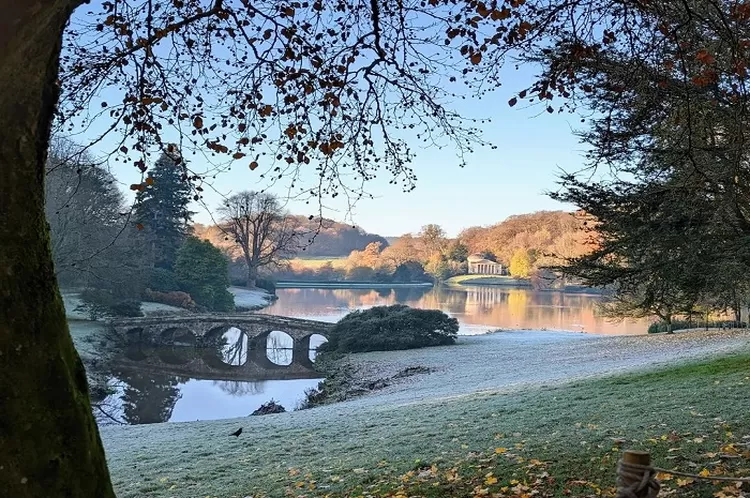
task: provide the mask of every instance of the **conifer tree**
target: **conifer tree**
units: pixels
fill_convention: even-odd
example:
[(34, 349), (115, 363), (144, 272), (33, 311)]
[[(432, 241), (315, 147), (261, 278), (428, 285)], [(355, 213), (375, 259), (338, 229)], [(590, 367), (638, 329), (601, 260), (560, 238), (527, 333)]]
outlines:
[(189, 223), (193, 213), (188, 208), (190, 200), (190, 184), (183, 180), (184, 168), (179, 154), (171, 155), (164, 153), (158, 160), (153, 167), (143, 189), (138, 194), (136, 206), (136, 220), (144, 238), (152, 267), (172, 269), (176, 259), (177, 250), (184, 241), (189, 232)]

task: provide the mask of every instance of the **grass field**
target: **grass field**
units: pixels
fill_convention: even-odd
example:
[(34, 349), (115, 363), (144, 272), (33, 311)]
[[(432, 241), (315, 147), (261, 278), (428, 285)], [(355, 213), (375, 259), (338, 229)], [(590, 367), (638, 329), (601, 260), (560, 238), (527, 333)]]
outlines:
[(298, 270), (303, 269), (311, 269), (316, 270), (322, 267), (328, 263), (332, 264), (334, 268), (343, 268), (346, 264), (346, 257), (338, 257), (334, 258), (328, 257), (314, 257), (310, 258), (295, 258), (288, 261), (293, 268)]
[[(750, 354), (746, 350), (734, 356), (639, 373), (508, 392), (477, 393), (426, 403), (342, 413), (322, 411), (328, 418), (300, 418), (285, 414), (241, 420), (104, 428), (103, 433), (111, 471), (119, 497), (324, 497), (417, 497), (470, 496), (513, 497), (614, 496), (615, 465), (624, 448), (648, 450), (658, 466), (707, 475), (750, 475), (750, 422), (747, 390), (750, 383)], [(741, 497), (737, 486), (662, 475), (662, 496)], [(249, 437), (228, 439), (227, 434), (243, 424)]]
[(493, 285), (515, 287), (527, 287), (531, 285), (529, 279), (517, 279), (509, 276), (497, 275), (460, 275), (448, 279), (445, 283), (449, 285), (453, 284), (458, 285)]

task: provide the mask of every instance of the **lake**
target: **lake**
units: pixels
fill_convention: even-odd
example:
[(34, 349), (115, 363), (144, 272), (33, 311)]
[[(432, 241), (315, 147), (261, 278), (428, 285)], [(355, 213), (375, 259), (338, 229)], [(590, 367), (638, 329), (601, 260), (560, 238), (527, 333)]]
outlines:
[(351, 310), (383, 305), (404, 304), (412, 307), (428, 309), (439, 309), (458, 319), (460, 326), (460, 334), (477, 334), (500, 329), (554, 330), (606, 334), (640, 334), (645, 333), (651, 320), (625, 321), (617, 324), (607, 320), (597, 314), (597, 306), (601, 301), (601, 296), (596, 294), (571, 293), (491, 286), (459, 286), (453, 287), (404, 287), (392, 289), (329, 289), (313, 288), (277, 290), (278, 300), (260, 312), (270, 314), (335, 322)]
[[(254, 378), (243, 378), (222, 374), (222, 368), (210, 373), (185, 370), (181, 365), (193, 364), (199, 360), (209, 365), (239, 365), (260, 355), (275, 364), (282, 367), (291, 361), (292, 338), (276, 331), (270, 335), (264, 351), (248, 350), (248, 340), (238, 329), (228, 328), (221, 343), (215, 349), (197, 348), (186, 344), (169, 347), (134, 346), (104, 365), (98, 373), (105, 378), (110, 392), (99, 400), (103, 409), (96, 409), (99, 422), (136, 424), (232, 418), (245, 416), (272, 399), (291, 411), (302, 401), (306, 390), (316, 387), (320, 380), (314, 371), (289, 375), (281, 368), (274, 368)], [(461, 334), (478, 334), (500, 329), (555, 330), (602, 334), (645, 334), (648, 320), (611, 323), (596, 314), (600, 295), (484, 286), (461, 287), (403, 287), (392, 289), (329, 289), (313, 288), (277, 290), (278, 300), (260, 312), (270, 314), (335, 322), (352, 310), (399, 303), (419, 308), (440, 309), (459, 320)], [(319, 338), (311, 342), (310, 358), (314, 358), (314, 348), (322, 342)]]

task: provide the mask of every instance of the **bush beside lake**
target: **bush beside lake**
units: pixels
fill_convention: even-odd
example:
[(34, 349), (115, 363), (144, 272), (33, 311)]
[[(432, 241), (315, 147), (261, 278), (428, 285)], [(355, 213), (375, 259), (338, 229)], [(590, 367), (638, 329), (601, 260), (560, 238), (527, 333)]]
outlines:
[(374, 307), (366, 310), (358, 310), (348, 314), (338, 322), (329, 334), (328, 342), (321, 347), (322, 352), (357, 352), (398, 350), (454, 344), (459, 326), (457, 320), (438, 310), (427, 310), (411, 308), (404, 305)]

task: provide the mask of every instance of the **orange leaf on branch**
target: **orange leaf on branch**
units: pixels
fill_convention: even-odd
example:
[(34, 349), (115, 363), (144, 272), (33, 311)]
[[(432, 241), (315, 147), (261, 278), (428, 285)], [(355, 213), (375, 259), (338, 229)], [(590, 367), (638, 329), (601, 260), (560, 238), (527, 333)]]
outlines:
[(475, 65), (479, 64), (481, 62), (482, 58), (481, 52), (477, 52), (479, 51), (473, 53), (470, 57), (470, 62)]
[(704, 64), (708, 65), (712, 64), (716, 62), (715, 58), (714, 58), (707, 50), (703, 49), (696, 54), (696, 59), (700, 61)]

